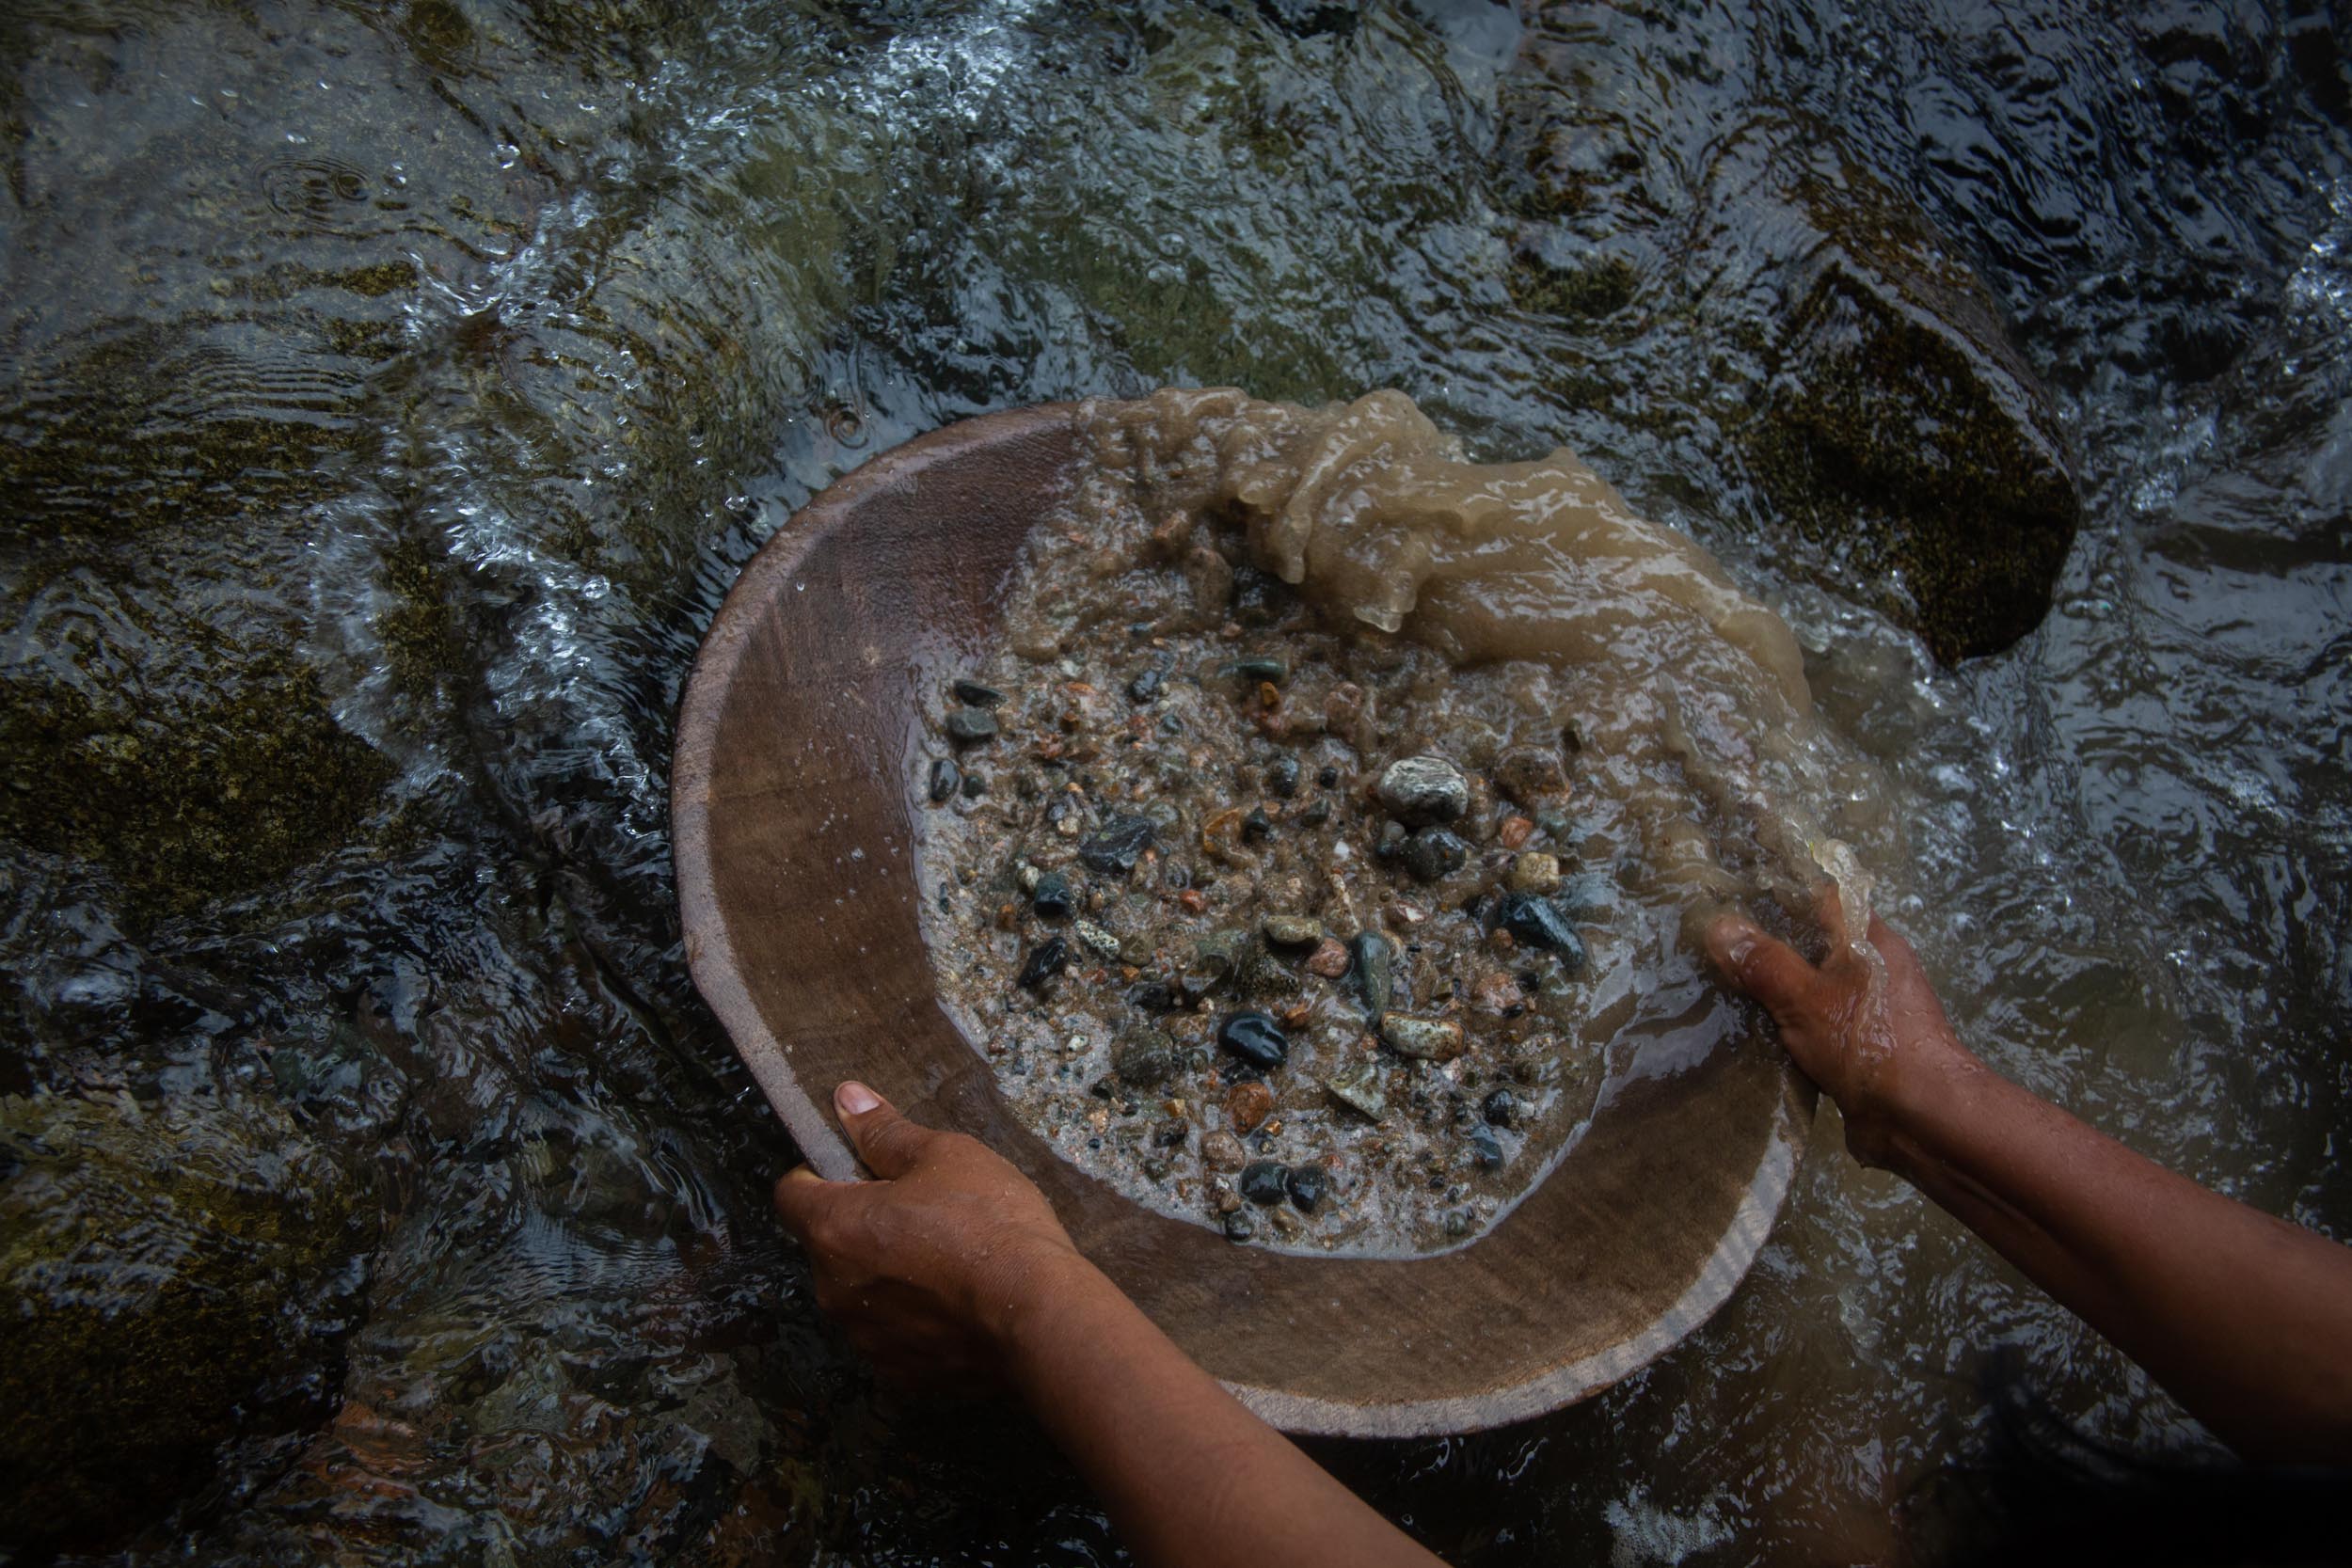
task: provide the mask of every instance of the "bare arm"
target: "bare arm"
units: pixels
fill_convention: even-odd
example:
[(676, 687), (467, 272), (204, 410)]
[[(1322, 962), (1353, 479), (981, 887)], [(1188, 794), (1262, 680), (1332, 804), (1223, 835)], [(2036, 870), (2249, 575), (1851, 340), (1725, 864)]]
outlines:
[(1258, 1568), (1266, 1563), (1430, 1567), (1438, 1561), (1346, 1490), (1193, 1363), (1075, 1249), (1040, 1193), (1011, 1166), (973, 1139), (916, 1126), (861, 1085), (842, 1085), (835, 1110), (877, 1181), (832, 1183), (800, 1168), (777, 1184), (776, 1208), (816, 1263), (818, 1306), (842, 1320), (854, 1345), (901, 1382), (1010, 1385), (1094, 1487), (1136, 1557), (1155, 1568)]
[(2352, 1249), (2211, 1192), (2134, 1152), (1992, 1071), (1960, 1043), (1906, 942), (1880, 921), (1869, 935), (1887, 970), (1883, 995), (1871, 1003), (1865, 962), (1843, 944), (1833, 897), (1823, 911), (1835, 938), (1820, 968), (1740, 919), (1723, 920), (1708, 933), (1711, 955), (1734, 984), (1771, 1010), (1795, 1060), (1842, 1108), (1854, 1155), (1904, 1176), (2128, 1354), (2242, 1455), (2265, 1461), (2352, 1464)]

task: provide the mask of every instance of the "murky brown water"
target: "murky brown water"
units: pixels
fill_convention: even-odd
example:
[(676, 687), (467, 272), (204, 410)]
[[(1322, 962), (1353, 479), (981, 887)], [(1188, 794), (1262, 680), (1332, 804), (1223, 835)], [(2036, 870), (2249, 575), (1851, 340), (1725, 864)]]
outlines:
[[(1797, 625), (1824, 708), (1888, 771), (1912, 849), (1883, 888), (1976, 1046), (2005, 1070), (2197, 1177), (2342, 1235), (2352, 1224), (2346, 922), (2352, 557), (2352, 108), (2342, 22), (2317, 6), (1546, 7), (1530, 29), (1488, 5), (715, 4), (87, 2), (14, 5), (0, 21), (0, 580), (1, 955), (17, 987), (0, 1062), (0, 1288), (11, 1323), (0, 1482), (13, 1560), (118, 1549), (216, 1561), (1099, 1561), (1117, 1550), (1089, 1500), (1008, 1416), (912, 1409), (879, 1396), (818, 1321), (764, 1194), (790, 1152), (692, 993), (676, 942), (663, 798), (672, 711), (697, 639), (736, 569), (802, 499), (866, 455), (953, 417), (1015, 403), (1206, 382), (1308, 403), (1395, 384), (1491, 459), (1571, 445), (1640, 508), (1701, 538)], [(1989, 1441), (1988, 1370), (2002, 1367), (2095, 1434), (2169, 1453), (2199, 1439), (2146, 1383), (1915, 1196), (1844, 1161), (1829, 1120), (1785, 1222), (1741, 1294), (1679, 1352), (1587, 1407), (1485, 1437), (1323, 1450), (1342, 1474), (1455, 1561), (1741, 1562), (1825, 1557), (1897, 1513), (1932, 1561), (1953, 1538), (1939, 1501)], [(2073, 467), (2083, 506), (2045, 621), (2011, 649), (1943, 669), (1893, 616), (1950, 656), (2034, 624)]]

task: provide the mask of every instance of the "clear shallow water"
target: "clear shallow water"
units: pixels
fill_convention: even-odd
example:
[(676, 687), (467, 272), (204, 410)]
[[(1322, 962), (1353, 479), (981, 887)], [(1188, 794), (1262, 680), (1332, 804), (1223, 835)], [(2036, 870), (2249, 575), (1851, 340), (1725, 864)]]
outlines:
[[(1563, 443), (1780, 596), (1814, 648), (1826, 705), (1894, 775), (1911, 842), (1883, 891), (1976, 1046), (2005, 1070), (2196, 1177), (2341, 1235), (2352, 1222), (2346, 1175), (2347, 555), (2352, 555), (2352, 176), (2341, 33), (2290, 6), (2085, 18), (2073, 7), (1549, 8), (1550, 71), (1518, 63), (1519, 24), (1502, 8), (950, 6), (18, 6), (1, 24), (0, 708), (8, 768), (0, 955), (18, 989), (0, 1048), (8, 1249), (58, 1216), (161, 1215), (81, 1251), (72, 1290), (43, 1284), (16, 1363), (135, 1397), (158, 1360), (231, 1368), (203, 1390), (221, 1415), (139, 1428), (113, 1410), (35, 1429), (0, 1461), (56, 1489), (64, 1454), (135, 1453), (155, 1483), (103, 1508), (69, 1487), (43, 1513), (104, 1521), (80, 1544), (222, 1560), (1098, 1561), (1117, 1549), (1081, 1489), (1005, 1415), (914, 1409), (878, 1394), (819, 1324), (764, 1196), (790, 1151), (690, 989), (675, 934), (663, 798), (672, 713), (697, 639), (738, 567), (803, 499), (868, 454), (952, 418), (1009, 404), (1193, 382), (1310, 401), (1394, 383), (1491, 457)], [(2095, 1433), (2162, 1452), (2194, 1449), (2195, 1431), (2117, 1358), (1901, 1186), (1851, 1166), (1827, 1113), (1797, 1197), (1747, 1288), (1689, 1345), (1590, 1406), (1483, 1437), (1325, 1450), (1337, 1470), (1454, 1561), (1756, 1561), (1865, 1551), (1899, 1503), (1931, 1561), (1949, 1534), (1937, 1500), (1988, 1441), (1984, 1377), (2000, 1368)], [(1876, 611), (1814, 587), (1740, 441), (1737, 410), (1769, 376), (1744, 326), (1785, 310), (1823, 227), (1743, 172), (1786, 127), (1906, 198), (2003, 309), (2076, 464), (2086, 509), (2047, 622), (2014, 650), (1942, 672)], [(1566, 315), (1513, 294), (1514, 255), (1624, 260), (1622, 298)], [(1579, 116), (1600, 198), (1563, 213), (1524, 174), (1528, 124)], [(170, 1279), (192, 1282), (146, 1355), (73, 1324), (132, 1323)], [(188, 1169), (85, 1151), (149, 1148), (157, 1118), (180, 1129)], [(258, 1338), (188, 1302), (278, 1307)], [(61, 1168), (113, 1173), (57, 1199)]]

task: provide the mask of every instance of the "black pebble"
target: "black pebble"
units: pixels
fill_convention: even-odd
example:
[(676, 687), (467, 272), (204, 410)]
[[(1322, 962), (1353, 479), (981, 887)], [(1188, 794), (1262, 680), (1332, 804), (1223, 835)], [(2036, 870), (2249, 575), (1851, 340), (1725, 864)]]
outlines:
[(1260, 1206), (1269, 1206), (1281, 1202), (1288, 1194), (1292, 1169), (1279, 1162), (1261, 1161), (1248, 1164), (1240, 1174), (1238, 1187), (1243, 1198)]
[(1572, 975), (1582, 971), (1586, 957), (1583, 942), (1565, 914), (1549, 900), (1536, 895), (1520, 893), (1505, 896), (1496, 911), (1496, 921), (1523, 944), (1559, 953), (1565, 970)]
[(1291, 1167), (1287, 1181), (1288, 1195), (1293, 1205), (1302, 1213), (1312, 1213), (1328, 1192), (1328, 1179), (1326, 1167), (1319, 1164), (1307, 1164)]
[(1286, 679), (1289, 668), (1283, 659), (1268, 657), (1253, 657), (1235, 661), (1224, 667), (1223, 673), (1257, 682), (1279, 683)]
[(1266, 768), (1264, 776), (1267, 788), (1278, 797), (1290, 798), (1296, 794), (1299, 783), (1300, 766), (1295, 758), (1286, 756), (1278, 759)]
[(1174, 990), (1165, 981), (1149, 980), (1136, 983), (1125, 991), (1125, 999), (1129, 1005), (1144, 1011), (1162, 1013), (1175, 1010), (1181, 1004)]
[(1090, 869), (1105, 875), (1128, 876), (1145, 850), (1154, 845), (1156, 832), (1153, 822), (1140, 816), (1117, 817), (1082, 845), (1078, 856)]
[(1245, 1011), (1229, 1015), (1221, 1022), (1217, 1033), (1218, 1043), (1242, 1061), (1267, 1071), (1282, 1067), (1287, 1060), (1288, 1045), (1286, 1037), (1275, 1020), (1263, 1012)]
[(1459, 836), (1441, 827), (1424, 827), (1412, 834), (1404, 844), (1400, 856), (1407, 871), (1419, 881), (1435, 882), (1463, 867), (1468, 858), (1468, 846)]
[(1024, 988), (1038, 989), (1049, 978), (1059, 974), (1066, 968), (1068, 960), (1068, 943), (1063, 937), (1056, 935), (1032, 950), (1025, 958), (1019, 976), (1019, 982)]
[(1005, 701), (1005, 694), (999, 690), (967, 679), (958, 679), (953, 683), (952, 691), (959, 701), (977, 707), (996, 707)]
[(951, 710), (946, 718), (946, 729), (950, 738), (960, 743), (974, 743), (991, 738), (999, 732), (995, 718), (981, 708), (966, 706)]
[(1320, 826), (1327, 820), (1330, 815), (1330, 804), (1327, 800), (1318, 799), (1310, 803), (1301, 816), (1302, 822), (1310, 826)]
[(961, 782), (961, 791), (966, 799), (977, 799), (986, 793), (988, 785), (984, 777), (976, 772), (965, 772)]
[(1518, 1115), (1518, 1099), (1508, 1087), (1498, 1087), (1486, 1096), (1481, 1108), (1484, 1120), (1491, 1126), (1509, 1128)]
[(961, 771), (952, 760), (946, 758), (934, 759), (930, 770), (928, 787), (929, 800), (935, 805), (945, 803), (956, 793), (962, 782)]
[(1271, 834), (1273, 826), (1263, 807), (1253, 808), (1240, 824), (1240, 835), (1245, 843), (1260, 843)]
[(1032, 895), (1032, 909), (1039, 917), (1053, 920), (1066, 919), (1074, 913), (1074, 898), (1067, 878), (1059, 872), (1052, 872), (1041, 877)]
[(1327, 765), (1320, 769), (1317, 775), (1317, 783), (1320, 787), (1327, 789), (1336, 787), (1340, 781), (1340, 770), (1334, 766)]
[(1224, 1234), (1229, 1241), (1236, 1243), (1248, 1242), (1255, 1235), (1255, 1223), (1247, 1211), (1237, 1210), (1224, 1217), (1223, 1223)]
[(1152, 1134), (1152, 1141), (1154, 1147), (1168, 1148), (1183, 1147), (1189, 1139), (1190, 1126), (1187, 1120), (1174, 1119), (1156, 1125)]
[(1473, 1161), (1480, 1168), (1489, 1170), (1497, 1168), (1503, 1163), (1503, 1151), (1493, 1132), (1484, 1125), (1474, 1125), (1468, 1133)]
[(1153, 666), (1136, 675), (1128, 683), (1127, 692), (1131, 700), (1137, 704), (1149, 703), (1160, 694), (1165, 679), (1164, 670)]

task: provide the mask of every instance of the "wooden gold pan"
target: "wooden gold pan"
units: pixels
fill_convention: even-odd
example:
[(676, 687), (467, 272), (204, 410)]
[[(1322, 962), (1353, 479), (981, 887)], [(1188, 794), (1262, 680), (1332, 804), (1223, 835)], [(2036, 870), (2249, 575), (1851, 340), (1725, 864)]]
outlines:
[(695, 981), (809, 1161), (827, 1178), (849, 1178), (855, 1163), (825, 1107), (838, 1080), (867, 1081), (916, 1119), (978, 1135), (1038, 1181), (1083, 1249), (1173, 1338), (1269, 1421), (1293, 1432), (1393, 1437), (1490, 1428), (1581, 1400), (1660, 1355), (1721, 1306), (1752, 1263), (1790, 1187), (1811, 1099), (1778, 1051), (1753, 1041), (1712, 1052), (1692, 1069), (1621, 1086), (1540, 1186), (1486, 1235), (1449, 1253), (1409, 1259), (1313, 1258), (1230, 1243), (1211, 1229), (1145, 1212), (1059, 1158), (1011, 1117), (986, 1065), (940, 1006), (918, 929), (910, 823), (922, 789), (921, 705), (987, 642), (1010, 565), (1045, 497), (1076, 451), (1076, 410), (1068, 404), (1021, 408), (949, 425), (874, 459), (818, 496), (755, 555), (727, 597), (700, 651), (683, 705), (674, 763), (672, 813), (686, 946)]

